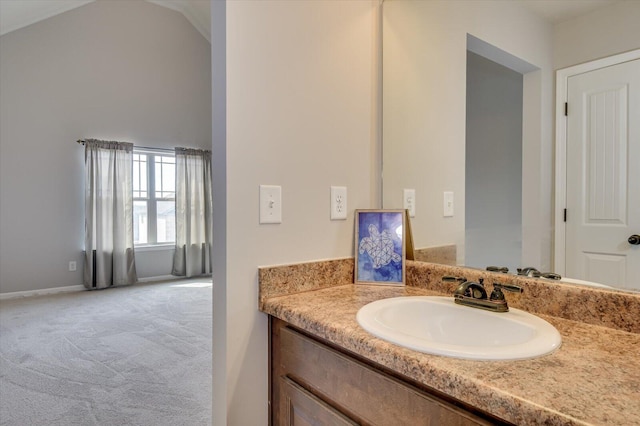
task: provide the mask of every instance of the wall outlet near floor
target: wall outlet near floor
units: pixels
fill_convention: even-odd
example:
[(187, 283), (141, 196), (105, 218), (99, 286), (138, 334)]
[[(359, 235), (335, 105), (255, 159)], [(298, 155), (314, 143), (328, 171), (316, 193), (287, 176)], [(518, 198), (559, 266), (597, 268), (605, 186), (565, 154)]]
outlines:
[(416, 200), (415, 189), (403, 189), (403, 208), (409, 210), (409, 216), (413, 218), (416, 214), (415, 203)]
[(68, 268), (69, 271), (73, 271), (72, 272), (77, 270), (77, 265), (76, 261), (69, 261)]
[(330, 220), (343, 220), (347, 219), (347, 187), (331, 186), (330, 191), (330, 198), (331, 196), (330, 205)]

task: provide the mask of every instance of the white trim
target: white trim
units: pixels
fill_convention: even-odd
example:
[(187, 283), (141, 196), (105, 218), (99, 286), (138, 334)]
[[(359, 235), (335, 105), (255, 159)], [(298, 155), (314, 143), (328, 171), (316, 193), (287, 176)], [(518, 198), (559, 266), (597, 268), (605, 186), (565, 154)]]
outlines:
[(25, 291), (21, 291), (5, 293), (0, 293), (0, 300), (14, 299), (26, 297), (48, 295), (62, 293), (66, 293), (87, 290), (83, 285), (73, 285), (75, 286), (70, 286), (51, 288), (33, 290)]
[(555, 205), (554, 266), (553, 270), (561, 275), (565, 275), (566, 227), (563, 216), (566, 205), (566, 155), (567, 143), (566, 138), (567, 118), (564, 114), (564, 105), (568, 98), (568, 79), (573, 76), (634, 60), (640, 59), (640, 48), (631, 51), (562, 69), (556, 71), (556, 148), (555, 171), (556, 175), (555, 188)]
[(173, 275), (164, 275), (162, 276), (148, 277), (142, 278), (138, 278), (138, 283), (146, 283), (160, 281), (165, 281), (178, 280), (185, 279), (185, 277), (181, 277)]
[(187, 280), (208, 278), (212, 278), (212, 274), (203, 274), (201, 275), (191, 276), (191, 277), (171, 275), (167, 275), (151, 277), (141, 278), (138, 279), (138, 283), (151, 283), (155, 282), (178, 281), (182, 281)]
[[(48, 295), (81, 291), (86, 291), (87, 289), (82, 285), (73, 285), (75, 286), (70, 286), (51, 288), (23, 291), (0, 293), (0, 300), (4, 300), (22, 298), (26, 297)], [(147, 283), (165, 281), (175, 281), (193, 278), (200, 278), (212, 275), (205, 274), (200, 276), (187, 278), (187, 277), (171, 275), (166, 275), (151, 277), (139, 278), (137, 283)]]

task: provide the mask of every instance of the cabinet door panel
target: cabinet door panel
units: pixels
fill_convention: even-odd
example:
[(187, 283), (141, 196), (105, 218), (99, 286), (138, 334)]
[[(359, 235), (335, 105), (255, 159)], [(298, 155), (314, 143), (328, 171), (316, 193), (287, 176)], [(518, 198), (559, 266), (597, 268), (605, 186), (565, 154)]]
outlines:
[(281, 418), (285, 426), (353, 426), (358, 424), (351, 421), (336, 410), (286, 377), (280, 377), (281, 403)]
[(359, 422), (368, 425), (453, 425), (489, 425), (486, 421), (436, 398), (326, 346), (287, 327), (282, 327), (280, 331), (280, 367), (282, 372), (302, 386)]

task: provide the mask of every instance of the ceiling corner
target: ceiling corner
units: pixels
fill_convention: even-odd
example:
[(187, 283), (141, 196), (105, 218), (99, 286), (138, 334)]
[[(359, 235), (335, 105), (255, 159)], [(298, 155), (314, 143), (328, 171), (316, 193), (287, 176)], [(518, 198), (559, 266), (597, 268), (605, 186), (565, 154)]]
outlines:
[(210, 29), (210, 0), (145, 0), (148, 2), (174, 10), (183, 14), (185, 17), (207, 41), (211, 42)]

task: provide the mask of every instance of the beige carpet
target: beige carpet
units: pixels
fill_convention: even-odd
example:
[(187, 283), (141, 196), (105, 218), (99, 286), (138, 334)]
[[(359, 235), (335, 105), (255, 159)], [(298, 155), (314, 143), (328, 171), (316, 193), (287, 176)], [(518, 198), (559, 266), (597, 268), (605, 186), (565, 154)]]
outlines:
[(0, 426), (55, 425), (211, 425), (212, 371), (212, 292), (210, 278), (198, 280), (177, 281), (108, 289), (0, 301)]

